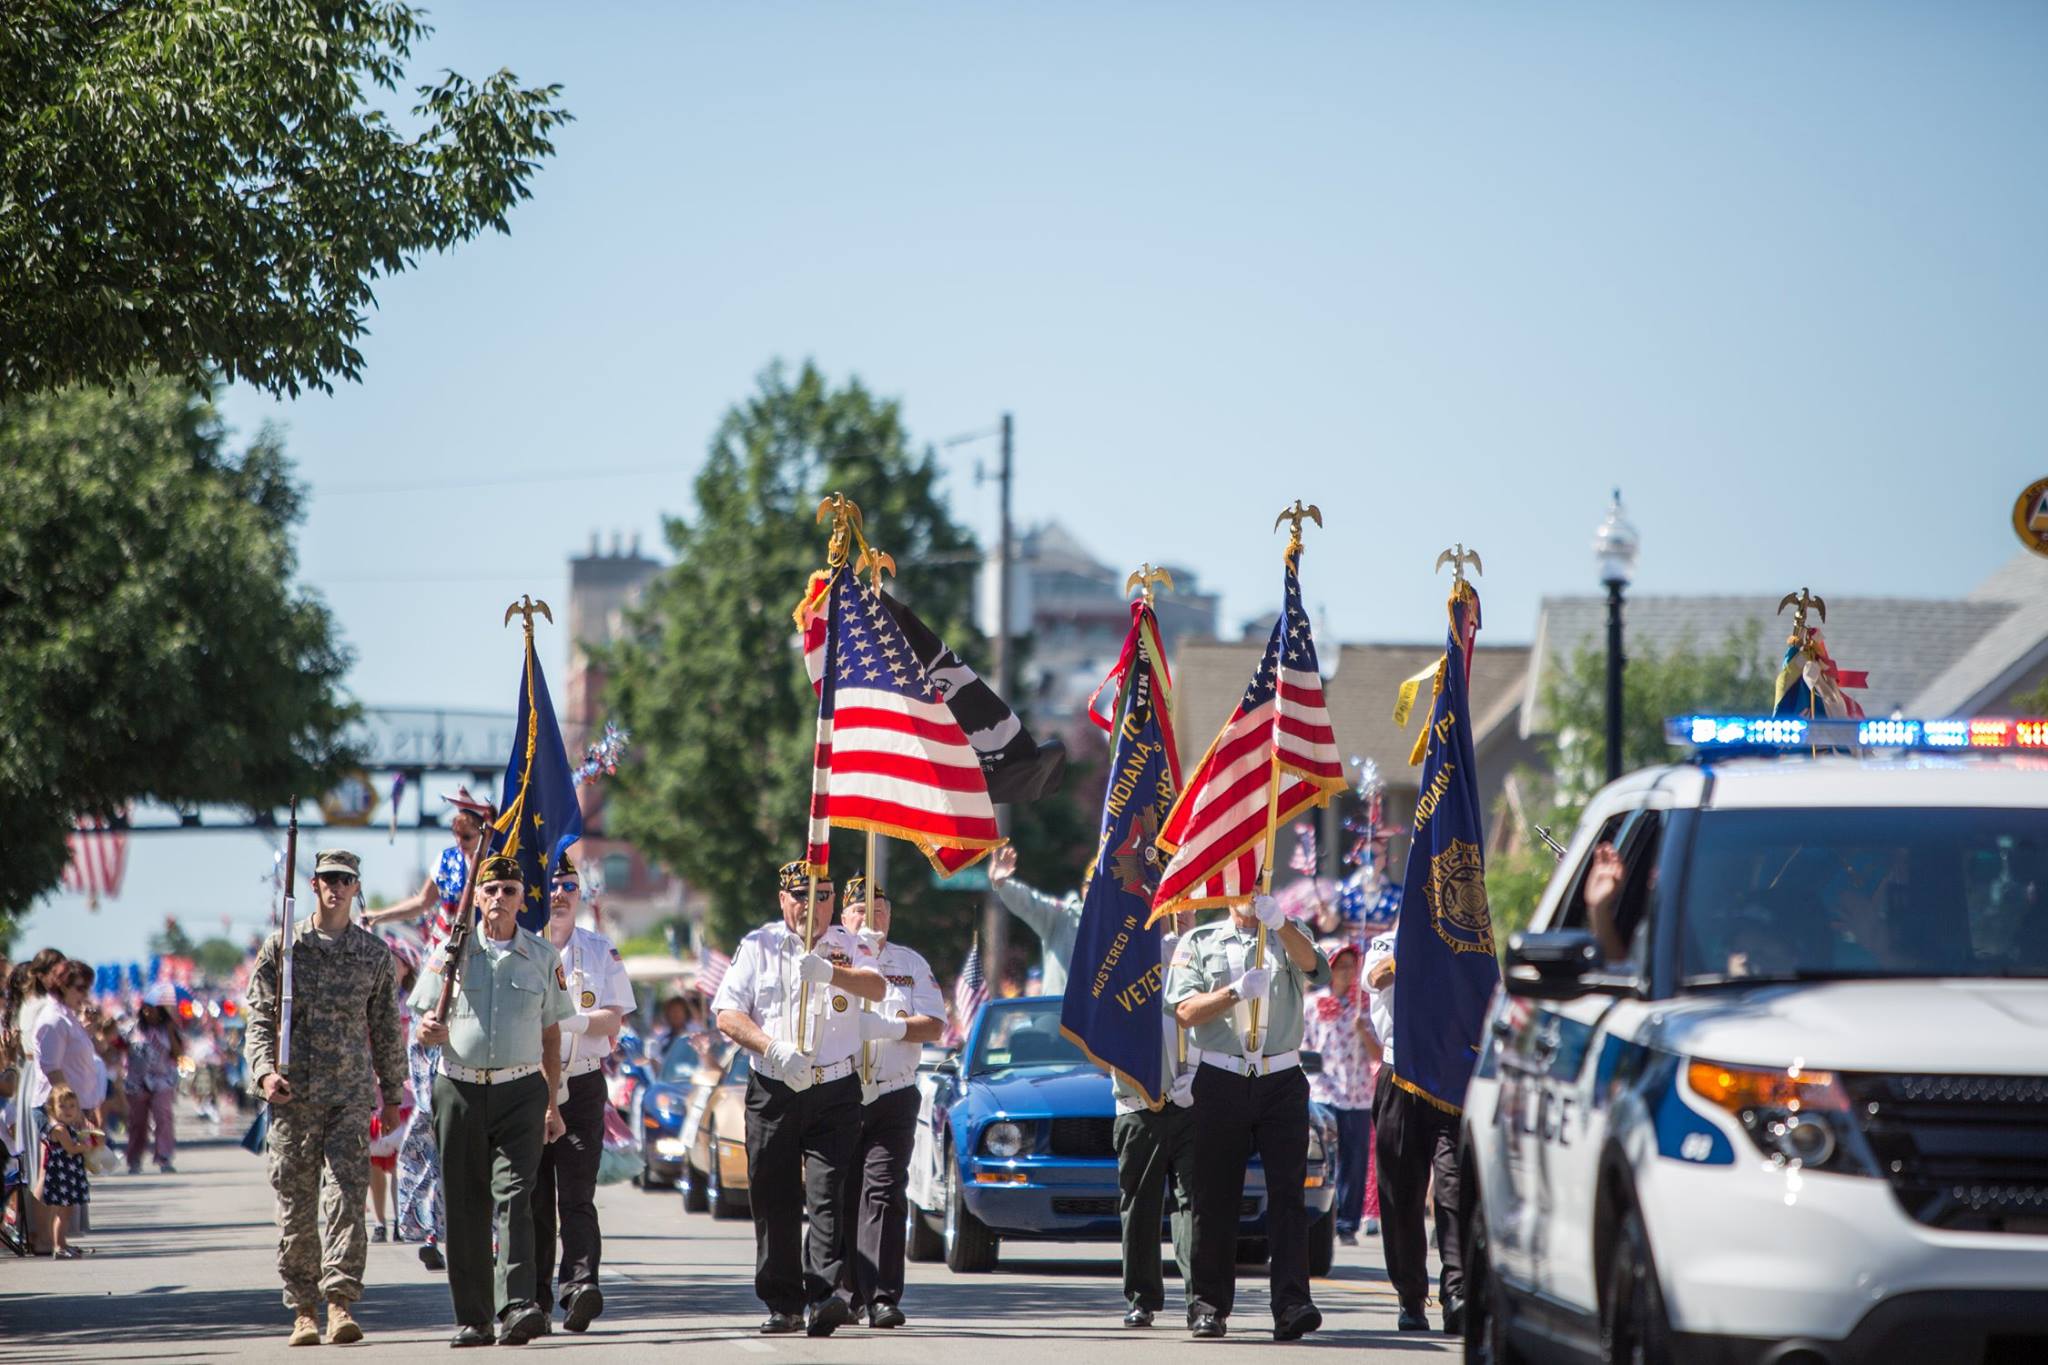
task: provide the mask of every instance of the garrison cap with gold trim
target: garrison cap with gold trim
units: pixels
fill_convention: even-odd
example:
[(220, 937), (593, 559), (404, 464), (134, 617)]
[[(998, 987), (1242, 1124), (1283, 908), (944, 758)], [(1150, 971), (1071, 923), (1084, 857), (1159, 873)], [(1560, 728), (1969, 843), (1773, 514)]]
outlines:
[(552, 878), (557, 881), (568, 880), (580, 880), (578, 872), (569, 854), (565, 850), (559, 857), (551, 874)]
[(479, 887), (495, 882), (508, 881), (520, 883), (523, 879), (517, 860), (503, 854), (492, 854), (483, 860), (478, 871), (477, 878)]
[[(857, 874), (848, 880), (842, 899), (843, 905), (865, 904), (869, 898), (865, 874)], [(886, 887), (878, 886), (875, 891), (884, 899), (890, 899)]]
[(328, 872), (342, 872), (354, 876), (360, 876), (360, 859), (355, 853), (339, 849), (327, 849), (316, 852), (313, 876)]
[[(792, 894), (808, 894), (810, 882), (810, 864), (803, 858), (782, 864), (778, 871), (778, 889)], [(822, 875), (817, 879), (821, 891), (832, 888), (833, 883), (830, 875)]]

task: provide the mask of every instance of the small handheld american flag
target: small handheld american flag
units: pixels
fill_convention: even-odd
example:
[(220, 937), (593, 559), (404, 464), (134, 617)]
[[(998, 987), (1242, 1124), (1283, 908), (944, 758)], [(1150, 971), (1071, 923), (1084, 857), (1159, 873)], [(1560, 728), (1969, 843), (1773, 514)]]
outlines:
[(731, 959), (714, 948), (707, 948), (700, 963), (695, 982), (695, 989), (707, 998), (715, 997), (723, 978), (731, 964)]
[(969, 953), (963, 962), (954, 993), (954, 1018), (948, 1030), (948, 1046), (958, 1046), (963, 1043), (977, 1012), (989, 1000), (989, 989), (980, 958), (977, 934), (971, 944)]

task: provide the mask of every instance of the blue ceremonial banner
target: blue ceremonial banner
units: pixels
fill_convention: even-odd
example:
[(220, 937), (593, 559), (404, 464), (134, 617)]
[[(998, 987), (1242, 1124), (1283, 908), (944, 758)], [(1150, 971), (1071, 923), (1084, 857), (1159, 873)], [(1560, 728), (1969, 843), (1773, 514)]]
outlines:
[(1112, 723), (1113, 747), (1096, 856), (1086, 880), (1061, 1017), (1062, 1031), (1101, 1067), (1124, 1076), (1156, 1108), (1162, 1101), (1165, 1030), (1162, 926), (1146, 924), (1162, 868), (1155, 840), (1176, 795), (1179, 771), (1167, 710), (1167, 683), (1151, 608), (1143, 601), (1133, 605), (1133, 622), (1116, 672), (1122, 676)]
[(1471, 654), (1481, 615), (1477, 595), (1462, 579), (1452, 590), (1448, 647), (1435, 675), (1433, 700), (1423, 738), (1422, 771), (1395, 942), (1394, 1083), (1445, 1110), (1459, 1112), (1478, 1055), (1489, 1001), (1499, 977), (1484, 877), (1482, 824), (1475, 769), (1469, 690)]
[(521, 927), (540, 933), (548, 919), (548, 881), (562, 854), (582, 836), (582, 821), (574, 777), (542, 670), (528, 635), (513, 742), (505, 773), (493, 847), (519, 862), (526, 896), (518, 918)]

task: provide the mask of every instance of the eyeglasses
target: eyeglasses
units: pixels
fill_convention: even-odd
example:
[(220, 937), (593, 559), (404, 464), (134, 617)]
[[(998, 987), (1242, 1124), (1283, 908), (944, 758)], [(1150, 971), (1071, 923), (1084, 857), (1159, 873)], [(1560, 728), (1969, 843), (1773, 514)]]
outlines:
[(316, 879), (322, 883), (331, 886), (342, 886), (353, 885), (358, 882), (358, 877), (354, 874), (339, 872), (321, 872), (316, 875)]

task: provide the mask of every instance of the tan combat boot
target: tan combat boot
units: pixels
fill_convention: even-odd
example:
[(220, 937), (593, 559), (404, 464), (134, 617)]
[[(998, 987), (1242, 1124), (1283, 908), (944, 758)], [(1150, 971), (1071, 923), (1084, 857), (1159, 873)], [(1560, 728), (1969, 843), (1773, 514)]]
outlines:
[(339, 1300), (333, 1300), (328, 1303), (327, 1339), (330, 1344), (343, 1344), (357, 1342), (363, 1339), (363, 1332), (352, 1316), (346, 1303)]
[(293, 1329), (287, 1343), (291, 1347), (318, 1345), (321, 1341), (319, 1325), (311, 1312), (302, 1310), (296, 1316)]

